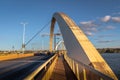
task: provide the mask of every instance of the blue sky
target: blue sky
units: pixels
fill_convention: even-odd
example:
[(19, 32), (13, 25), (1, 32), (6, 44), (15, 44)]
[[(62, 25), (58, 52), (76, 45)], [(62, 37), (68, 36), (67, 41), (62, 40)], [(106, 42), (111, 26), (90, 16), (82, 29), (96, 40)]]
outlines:
[[(105, 48), (107, 47), (120, 48), (120, 0), (0, 0), (0, 50), (11, 50), (14, 45), (14, 48), (18, 50), (21, 49), (22, 39), (23, 27), (24, 26), (19, 23), (23, 22), (27, 22), (28, 23), (26, 26), (26, 36), (25, 40), (26, 42), (38, 31), (46, 24), (50, 21), (54, 12), (63, 12), (65, 13), (73, 19), (77, 25), (79, 25), (81, 29), (82, 29), (92, 42), (97, 48)], [(40, 49), (43, 47), (42, 44), (43, 43), (45, 48), (48, 48), (48, 43), (49, 37), (47, 36), (43, 37), (39, 36), (43, 34), (49, 33), (49, 29), (50, 23), (47, 28), (38, 35), (27, 47), (27, 49), (33, 49), (31, 48)], [(56, 30), (57, 33), (58, 29), (58, 27)]]

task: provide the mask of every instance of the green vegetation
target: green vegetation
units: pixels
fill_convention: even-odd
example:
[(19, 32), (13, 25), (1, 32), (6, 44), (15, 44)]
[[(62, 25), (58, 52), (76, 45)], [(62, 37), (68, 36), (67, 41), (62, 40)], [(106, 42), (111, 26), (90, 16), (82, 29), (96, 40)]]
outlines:
[[(99, 53), (120, 53), (120, 48), (99, 48), (97, 49)], [(23, 52), (21, 51), (0, 51), (0, 56), (3, 56), (4, 54), (4, 56), (12, 54), (21, 54)], [(49, 51), (47, 50), (43, 50), (45, 51), (39, 50), (37, 51), (27, 50), (23, 53), (27, 54), (28, 53), (47, 53)], [(65, 51), (64, 50), (62, 51), (61, 52), (61, 53)]]
[(103, 48), (101, 49), (99, 48), (97, 49), (99, 53), (120, 53), (120, 48)]

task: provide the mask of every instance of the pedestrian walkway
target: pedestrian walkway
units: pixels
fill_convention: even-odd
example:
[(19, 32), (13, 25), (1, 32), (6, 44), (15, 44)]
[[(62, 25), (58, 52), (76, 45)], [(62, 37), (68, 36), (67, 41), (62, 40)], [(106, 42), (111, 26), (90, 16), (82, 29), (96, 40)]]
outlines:
[(73, 73), (68, 65), (64, 59), (63, 56), (60, 56), (57, 61), (55, 65), (55, 68), (54, 69), (51, 77), (50, 80), (77, 80), (77, 79)]

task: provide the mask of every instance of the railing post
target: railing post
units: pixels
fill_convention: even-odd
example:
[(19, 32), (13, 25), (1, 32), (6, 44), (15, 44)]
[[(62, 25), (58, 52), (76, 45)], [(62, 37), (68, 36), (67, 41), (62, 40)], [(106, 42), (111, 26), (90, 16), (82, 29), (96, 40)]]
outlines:
[[(79, 62), (75, 60), (73, 60), (65, 54), (64, 56), (66, 61), (71, 69), (74, 73), (76, 76), (78, 80), (82, 79), (83, 80), (87, 80), (89, 78), (100, 80), (113, 80), (113, 79), (101, 73), (93, 68), (92, 68), (89, 66), (81, 62)], [(95, 76), (97, 77), (92, 77)]]
[(78, 64), (76, 62), (76, 75), (78, 80), (80, 80), (79, 71)]
[(73, 68), (72, 68), (74, 73), (75, 73), (75, 69), (74, 60), (72, 60), (72, 64)]
[(72, 60), (70, 58), (70, 63), (71, 69), (73, 69), (72, 64)]
[(45, 66), (45, 72), (46, 70), (46, 64)]
[(84, 80), (88, 80), (86, 78), (86, 71), (84, 67), (83, 72), (83, 76)]
[(58, 58), (58, 56), (56, 56), (52, 62), (50, 67), (48, 69), (44, 76), (43, 76), (41, 80), (49, 80), (51, 76), (55, 66), (56, 62)]

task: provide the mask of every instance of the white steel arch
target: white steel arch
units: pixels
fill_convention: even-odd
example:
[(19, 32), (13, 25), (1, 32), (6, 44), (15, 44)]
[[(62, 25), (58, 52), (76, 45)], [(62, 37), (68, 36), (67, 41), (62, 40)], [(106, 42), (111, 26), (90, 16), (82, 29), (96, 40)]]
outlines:
[(69, 57), (70, 57), (75, 60), (82, 62), (87, 65), (91, 65), (93, 68), (110, 77), (116, 80), (117, 80), (117, 78), (114, 73), (109, 66), (101, 56), (93, 45), (86, 36), (80, 28), (75, 24), (73, 20), (69, 18), (66, 14), (62, 13), (55, 13), (53, 16), (52, 20), (51, 21), (50, 36), (50, 51), (52, 51), (53, 35), (54, 29), (54, 25), (57, 20), (57, 22), (58, 24), (63, 37), (64, 43)]
[(55, 48), (55, 50), (58, 50), (58, 46), (65, 41), (61, 40), (57, 43), (57, 44)]

